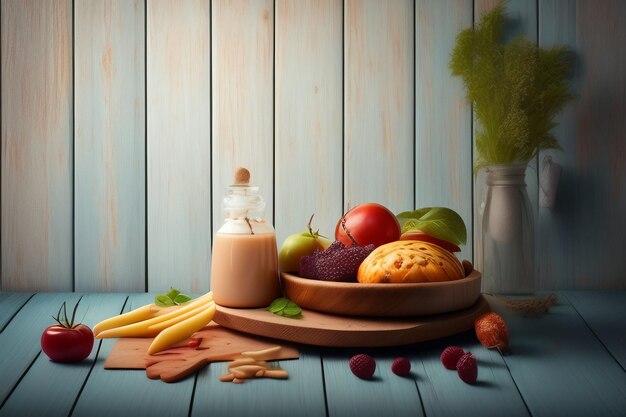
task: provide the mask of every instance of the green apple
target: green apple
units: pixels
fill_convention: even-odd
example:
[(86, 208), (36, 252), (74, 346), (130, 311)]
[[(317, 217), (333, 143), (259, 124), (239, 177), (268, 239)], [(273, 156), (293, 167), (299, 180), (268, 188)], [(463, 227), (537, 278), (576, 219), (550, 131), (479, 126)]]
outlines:
[(330, 240), (319, 234), (319, 230), (314, 233), (311, 227), (311, 222), (314, 216), (311, 216), (308, 225), (308, 231), (300, 233), (293, 234), (287, 237), (283, 243), (278, 257), (279, 261), (279, 269), (283, 272), (299, 272), (299, 265), (301, 257), (312, 255), (315, 250), (322, 251), (329, 247), (332, 242)]

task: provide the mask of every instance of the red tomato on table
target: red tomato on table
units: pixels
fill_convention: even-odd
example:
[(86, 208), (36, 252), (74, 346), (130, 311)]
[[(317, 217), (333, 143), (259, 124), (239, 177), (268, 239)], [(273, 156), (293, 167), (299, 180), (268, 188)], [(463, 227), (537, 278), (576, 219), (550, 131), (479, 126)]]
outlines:
[(343, 243), (346, 247), (351, 246), (355, 243), (360, 246), (371, 244), (377, 247), (400, 239), (400, 225), (395, 215), (385, 207), (376, 203), (365, 203), (357, 206), (348, 211), (339, 221), (336, 227), (335, 234), (335, 239)]
[(83, 324), (79, 324), (70, 328), (57, 324), (46, 328), (41, 337), (41, 345), (44, 352), (51, 360), (58, 362), (76, 362), (81, 361), (91, 354), (94, 342), (94, 337), (93, 333), (89, 327)]
[(83, 324), (74, 324), (77, 309), (82, 298), (76, 303), (70, 320), (68, 318), (65, 301), (62, 305), (56, 317), (52, 316), (58, 324), (47, 327), (42, 334), (40, 342), (43, 351), (51, 360), (59, 362), (76, 362), (81, 361), (87, 357), (91, 352), (94, 344), (94, 336), (92, 330), (87, 326)]

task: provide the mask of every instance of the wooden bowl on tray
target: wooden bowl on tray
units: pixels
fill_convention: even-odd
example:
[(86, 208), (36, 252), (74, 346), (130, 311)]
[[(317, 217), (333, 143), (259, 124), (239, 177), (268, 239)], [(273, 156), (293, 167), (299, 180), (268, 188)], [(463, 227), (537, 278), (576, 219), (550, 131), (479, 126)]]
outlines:
[(480, 295), (481, 283), (481, 273), (475, 270), (466, 277), (455, 281), (421, 283), (383, 284), (368, 284), (324, 281), (304, 278), (288, 273), (281, 273), (285, 296), (306, 309), (340, 315), (376, 317), (413, 317), (446, 313), (464, 309), (473, 305)]

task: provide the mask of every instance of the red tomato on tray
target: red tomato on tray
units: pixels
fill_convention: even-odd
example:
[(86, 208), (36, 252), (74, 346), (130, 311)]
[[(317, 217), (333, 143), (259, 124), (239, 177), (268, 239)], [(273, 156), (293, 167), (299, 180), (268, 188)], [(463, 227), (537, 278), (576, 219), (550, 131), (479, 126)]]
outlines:
[(335, 239), (341, 242), (347, 247), (356, 244), (360, 246), (371, 244), (377, 247), (400, 239), (400, 225), (395, 215), (385, 207), (376, 203), (367, 203), (356, 206), (343, 215), (336, 226), (335, 235)]
[[(78, 362), (83, 360), (91, 353), (94, 342), (94, 336), (92, 330), (87, 326), (83, 324), (74, 324), (74, 320), (76, 311), (80, 302), (80, 299), (74, 309), (71, 320), (68, 321), (66, 307), (64, 302), (55, 318), (58, 324), (47, 327), (41, 335), (41, 347), (45, 354), (52, 360), (58, 362)], [(63, 309), (64, 317), (60, 316)]]

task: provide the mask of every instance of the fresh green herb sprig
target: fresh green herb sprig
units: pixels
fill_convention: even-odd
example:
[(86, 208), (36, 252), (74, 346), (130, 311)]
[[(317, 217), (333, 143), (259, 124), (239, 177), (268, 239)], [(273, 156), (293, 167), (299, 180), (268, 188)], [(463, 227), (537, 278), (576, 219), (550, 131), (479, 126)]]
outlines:
[(159, 294), (155, 296), (155, 304), (160, 307), (167, 307), (175, 305), (180, 305), (187, 302), (191, 300), (192, 298), (185, 294), (182, 294), (179, 290), (172, 288), (168, 292), (163, 294)]
[(523, 36), (518, 36), (508, 43), (503, 43), (505, 20), (504, 2), (482, 17), (475, 27), (464, 30), (458, 34), (449, 65), (452, 75), (461, 77), (467, 90), (467, 98), (472, 104), (479, 126), (476, 130), (476, 146), (477, 154), (475, 170), (491, 164), (528, 163), (541, 149), (560, 148), (557, 140), (550, 130), (557, 125), (553, 119), (573, 96), (569, 93), (568, 82), (575, 55), (565, 47), (541, 48)]
[(302, 309), (295, 303), (287, 298), (279, 298), (274, 300), (269, 307), (269, 311), (277, 315), (292, 318), (300, 317)]

